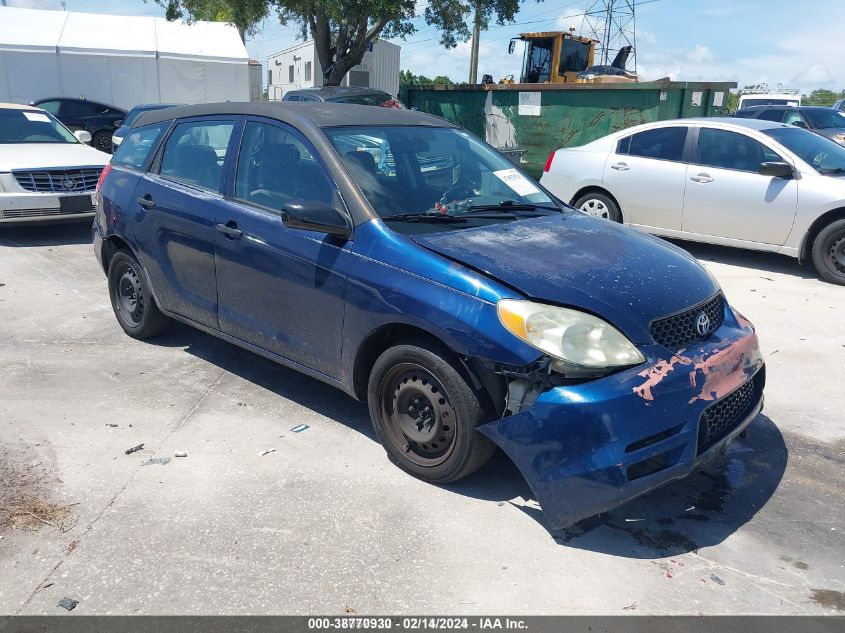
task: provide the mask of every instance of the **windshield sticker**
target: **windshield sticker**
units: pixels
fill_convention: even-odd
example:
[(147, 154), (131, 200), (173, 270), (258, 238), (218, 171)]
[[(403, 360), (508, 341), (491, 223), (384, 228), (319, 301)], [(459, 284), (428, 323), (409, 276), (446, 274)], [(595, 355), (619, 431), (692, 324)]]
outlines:
[(49, 117), (46, 114), (34, 112), (23, 112), (23, 114), (29, 121), (38, 122), (45, 122), (49, 123), (50, 121)]
[(524, 196), (537, 193), (541, 191), (527, 178), (521, 174), (515, 169), (511, 168), (512, 169), (500, 170), (492, 173), (520, 196)]

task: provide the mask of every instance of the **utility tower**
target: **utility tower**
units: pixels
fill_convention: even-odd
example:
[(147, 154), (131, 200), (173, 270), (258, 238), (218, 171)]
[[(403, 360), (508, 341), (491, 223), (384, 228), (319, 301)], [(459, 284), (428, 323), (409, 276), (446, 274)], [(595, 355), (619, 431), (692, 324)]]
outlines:
[(628, 70), (637, 71), (636, 23), (635, 16), (636, 6), (642, 3), (636, 0), (590, 0), (587, 7), (582, 24), (582, 33), (589, 32), (590, 36), (601, 43), (596, 61), (597, 64), (610, 65), (619, 50), (625, 46), (632, 46), (633, 50), (627, 64)]

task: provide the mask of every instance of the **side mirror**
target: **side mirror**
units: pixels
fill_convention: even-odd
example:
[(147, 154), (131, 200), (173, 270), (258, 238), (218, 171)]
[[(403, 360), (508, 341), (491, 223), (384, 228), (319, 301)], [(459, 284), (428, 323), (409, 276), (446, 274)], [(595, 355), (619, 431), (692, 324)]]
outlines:
[(88, 131), (82, 130), (78, 130), (74, 132), (74, 135), (79, 142), (89, 144), (92, 140), (92, 135)]
[(123, 124), (124, 119), (118, 119), (120, 120), (116, 120), (113, 124), (114, 128), (116, 129), (120, 128)]
[(778, 178), (793, 178), (794, 176), (793, 168), (790, 164), (783, 162), (763, 162), (759, 168), (759, 172), (761, 175)]
[(513, 53), (515, 49), (515, 42), (512, 38), (509, 43), (508, 52), (509, 54), (513, 54)]
[(351, 233), (351, 227), (347, 216), (334, 207), (323, 203), (315, 202), (292, 202), (282, 205), (282, 220), (284, 225), (290, 228), (316, 231), (343, 238), (348, 238)]
[(801, 128), (807, 129), (807, 125), (804, 121), (800, 120), (796, 120), (792, 122), (792, 125)]

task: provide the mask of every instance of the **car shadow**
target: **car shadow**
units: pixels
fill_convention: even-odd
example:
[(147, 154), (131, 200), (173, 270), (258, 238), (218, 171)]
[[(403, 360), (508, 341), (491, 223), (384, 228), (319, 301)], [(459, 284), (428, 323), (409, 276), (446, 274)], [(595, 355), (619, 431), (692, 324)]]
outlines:
[[(765, 415), (760, 415), (749, 425), (747, 438), (733, 441), (724, 456), (684, 478), (670, 483), (611, 511), (562, 530), (553, 529), (533, 497), (533, 493), (518, 469), (502, 451), (498, 449), (487, 465), (469, 477), (440, 487), (455, 494), (512, 505), (541, 525), (557, 543), (569, 547), (624, 557), (647, 559), (678, 555), (720, 543), (753, 518), (775, 492), (784, 474), (788, 458), (788, 451), (782, 435), (775, 424)], [(182, 348), (187, 352), (260, 387), (338, 422), (378, 443), (370, 422), (366, 404), (355, 400), (338, 389), (185, 325), (178, 324), (167, 334), (148, 342), (161, 346)]]
[(23, 248), (33, 247), (92, 244), (92, 223), (90, 219), (85, 219), (71, 222), (42, 224), (38, 222), (25, 225), (5, 226), (0, 223), (0, 245), (8, 247)]
[(730, 265), (758, 271), (762, 273), (768, 272), (784, 274), (809, 279), (817, 278), (814, 270), (810, 264), (800, 265), (796, 259), (788, 256), (770, 252), (758, 251), (672, 239), (668, 239), (670, 242), (682, 248), (700, 260)]

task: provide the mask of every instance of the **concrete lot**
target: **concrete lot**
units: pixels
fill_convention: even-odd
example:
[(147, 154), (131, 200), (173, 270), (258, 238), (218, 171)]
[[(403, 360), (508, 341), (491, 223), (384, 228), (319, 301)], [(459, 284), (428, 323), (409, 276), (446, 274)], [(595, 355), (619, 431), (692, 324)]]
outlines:
[[(702, 471), (577, 528), (551, 533), (517, 470), (501, 455), (467, 481), (441, 488), (419, 482), (391, 465), (374, 439), (365, 406), (324, 385), (184, 326), (152, 344), (126, 338), (111, 313), (105, 279), (92, 256), (87, 225), (0, 229), (0, 482), (69, 509), (36, 531), (23, 528), (0, 531), (0, 614), (65, 614), (56, 604), (65, 596), (81, 601), (73, 614), (344, 613), (348, 606), (361, 614), (431, 612), (479, 614), (834, 613), (845, 611), (845, 390), (843, 386), (845, 288), (823, 284), (809, 270), (778, 256), (685, 244), (717, 276), (733, 304), (756, 324), (769, 365), (766, 410), (751, 426), (748, 439), (733, 444), (721, 470)], [(189, 456), (145, 465), (148, 459), (171, 457), (181, 449)], [(123, 451), (142, 442), (144, 450), (127, 456)], [(311, 428), (296, 434), (290, 428), (305, 423)]]

